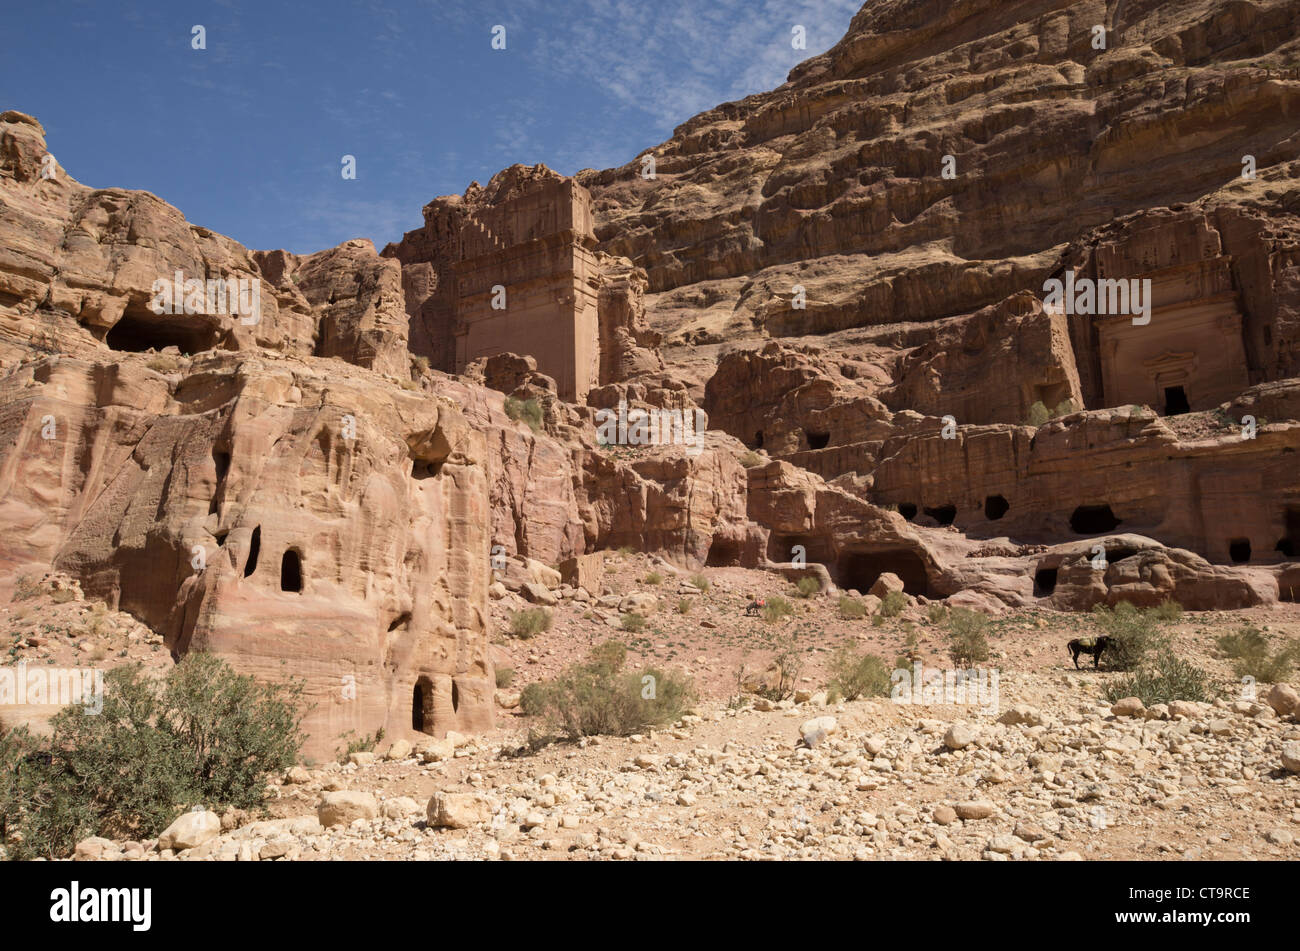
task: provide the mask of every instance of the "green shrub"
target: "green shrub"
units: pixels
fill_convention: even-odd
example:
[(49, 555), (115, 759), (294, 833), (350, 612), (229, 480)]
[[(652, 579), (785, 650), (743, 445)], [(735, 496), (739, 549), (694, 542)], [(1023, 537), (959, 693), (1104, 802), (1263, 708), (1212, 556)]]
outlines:
[(847, 620), (851, 620), (860, 619), (866, 615), (867, 611), (866, 606), (861, 602), (850, 596), (844, 595), (839, 598), (838, 605), (838, 613), (841, 618)]
[(862, 696), (887, 696), (890, 692), (891, 682), (890, 677), (891, 671), (880, 657), (867, 653), (858, 653), (850, 647), (843, 647), (836, 652), (831, 661), (831, 678), (828, 688), (828, 700), (831, 690), (850, 701)]
[(740, 456), (739, 461), (741, 465), (747, 469), (751, 468), (764, 464), (767, 460), (762, 456), (754, 451), (749, 451)]
[(1112, 667), (1121, 670), (1134, 670), (1140, 666), (1147, 656), (1168, 646), (1168, 637), (1157, 629), (1157, 609), (1143, 611), (1127, 602), (1121, 602), (1111, 608), (1099, 605), (1093, 608), (1092, 616), (1099, 635), (1110, 636), (1112, 642), (1104, 657)]
[(495, 682), (497, 688), (508, 688), (513, 682), (515, 672), (513, 668), (507, 667), (497, 667), (495, 670)]
[(1215, 698), (1215, 693), (1210, 684), (1209, 675), (1203, 670), (1176, 655), (1167, 647), (1161, 647), (1154, 656), (1129, 675), (1111, 682), (1104, 693), (1111, 702), (1128, 697), (1138, 697), (1147, 706), (1178, 700), (1208, 702)]
[(622, 615), (621, 620), (621, 624), (622, 630), (632, 633), (638, 633), (644, 630), (646, 626), (646, 618), (637, 613), (633, 612)]
[(933, 624), (941, 624), (947, 619), (948, 613), (948, 609), (946, 605), (938, 602), (932, 602), (927, 607), (926, 611), (928, 620)]
[(1151, 616), (1162, 623), (1176, 623), (1181, 620), (1183, 611), (1179, 603), (1171, 599), (1167, 599), (1159, 605), (1154, 608), (1149, 609)]
[(695, 574), (690, 580), (690, 584), (702, 593), (707, 592), (710, 586), (709, 580), (701, 574)]
[(645, 583), (649, 585), (660, 585), (663, 581), (663, 575), (657, 572), (652, 571), (645, 577)]
[(358, 737), (353, 730), (346, 730), (339, 738), (345, 740), (346, 744), (339, 756), (339, 761), (343, 763), (347, 762), (351, 754), (358, 752), (373, 752), (384, 737), (384, 731), (381, 726), (373, 735), (369, 734), (362, 735)]
[(587, 662), (569, 667), (552, 681), (530, 684), (521, 695), (521, 705), (526, 715), (542, 719), (552, 728), (572, 738), (594, 735), (627, 735), (678, 720), (694, 700), (695, 694), (689, 679), (679, 672), (647, 667), (631, 672), (625, 671), (626, 647), (617, 641), (609, 641), (595, 648)]
[(796, 636), (792, 635), (782, 639), (778, 645), (776, 653), (768, 669), (775, 668), (777, 675), (776, 682), (763, 682), (756, 693), (760, 696), (776, 702), (791, 698), (803, 667), (804, 655), (798, 646)]
[(1284, 682), (1288, 679), (1295, 664), (1300, 657), (1300, 644), (1293, 642), (1284, 645), (1275, 652), (1270, 652), (1269, 635), (1250, 625), (1246, 625), (1230, 633), (1222, 635), (1215, 641), (1222, 654), (1232, 660), (1235, 675), (1239, 678), (1252, 677), (1259, 682), (1273, 683)]
[(40, 594), (41, 588), (39, 580), (24, 574), (17, 577), (11, 600), (16, 601), (28, 600)]
[(962, 608), (954, 608), (949, 613), (948, 621), (950, 648), (950, 655), (956, 664), (966, 667), (985, 661), (989, 658), (990, 652), (987, 636), (989, 625), (988, 618), (977, 612)]
[(688, 614), (693, 609), (693, 600), (688, 597), (679, 599), (678, 608), (678, 613), (682, 615)]
[(198, 804), (218, 812), (228, 807), (251, 808), (262, 804), (267, 778), (295, 764), (301, 744), (302, 684), (267, 684), (238, 673), (212, 654), (190, 653), (160, 681), (148, 676), (138, 664), (116, 668), (105, 675), (103, 709), (92, 715), (79, 705), (69, 706), (52, 718), (53, 736), (39, 741), (22, 729), (0, 737), (0, 814), (10, 858), (67, 857), (77, 841), (91, 835), (142, 840), (156, 836), (182, 812)]
[(772, 623), (793, 615), (793, 605), (783, 597), (774, 595), (766, 598), (766, 602), (761, 611), (763, 619)]
[(510, 624), (510, 634), (516, 638), (529, 639), (551, 629), (553, 621), (552, 613), (547, 609), (538, 607), (511, 613)]
[(1048, 408), (1043, 401), (1034, 402), (1029, 409), (1026, 421), (1027, 425), (1036, 426), (1041, 426), (1051, 419), (1068, 415), (1076, 411), (1074, 405), (1071, 400), (1065, 399), (1052, 408)]
[(541, 405), (534, 399), (522, 401), (514, 397), (507, 397), (505, 401), (505, 412), (510, 419), (525, 422), (533, 432), (537, 432), (542, 428), (544, 415)]
[(814, 597), (821, 592), (821, 584), (818, 578), (811, 576), (806, 576), (797, 580), (796, 587), (797, 596), (806, 599)]
[(886, 618), (898, 617), (908, 606), (908, 598), (904, 592), (893, 591), (888, 593), (882, 600), (879, 615)]

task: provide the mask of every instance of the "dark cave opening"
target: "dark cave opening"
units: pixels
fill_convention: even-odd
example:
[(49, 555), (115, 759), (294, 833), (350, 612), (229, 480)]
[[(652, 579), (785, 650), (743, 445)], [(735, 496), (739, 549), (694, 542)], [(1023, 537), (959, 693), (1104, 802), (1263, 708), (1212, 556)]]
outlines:
[(289, 549), (284, 552), (282, 559), (280, 577), (280, 590), (288, 592), (301, 593), (303, 586), (303, 579), (300, 553), (293, 549)]
[(934, 519), (939, 525), (944, 526), (950, 525), (954, 522), (957, 512), (956, 506), (951, 504), (946, 504), (941, 506), (924, 508), (925, 514)]
[(1165, 415), (1169, 416), (1182, 415), (1191, 411), (1187, 396), (1182, 385), (1164, 388), (1165, 408)]
[(1082, 535), (1090, 535), (1106, 533), (1114, 530), (1122, 522), (1114, 514), (1109, 504), (1101, 505), (1086, 505), (1077, 507), (1072, 514), (1070, 520), (1070, 526), (1073, 532)]
[(249, 577), (255, 572), (260, 552), (260, 525), (253, 530), (250, 542), (249, 552), (243, 572), (244, 577)]
[(710, 546), (706, 560), (706, 567), (717, 567), (734, 566), (740, 563), (741, 550), (738, 542), (715, 536)]
[(412, 729), (418, 732), (427, 733), (433, 733), (429, 722), (433, 710), (432, 697), (432, 682), (426, 677), (421, 677), (414, 686), (412, 700)]
[(881, 574), (892, 572), (903, 581), (905, 593), (916, 595), (929, 595), (929, 582), (925, 564), (919, 555), (909, 549), (889, 549), (875, 552), (847, 552), (840, 555), (835, 564), (835, 581), (840, 588), (855, 589), (864, 594), (868, 593)]
[(1281, 553), (1288, 559), (1297, 557), (1297, 553), (1300, 552), (1300, 506), (1288, 505), (1284, 513), (1285, 534), (1275, 546), (1275, 550)]
[(161, 350), (170, 346), (176, 346), (182, 354), (193, 354), (210, 349), (216, 345), (218, 337), (216, 331), (178, 317), (134, 314), (128, 310), (104, 336), (104, 343), (111, 349), (121, 352), (142, 352), (152, 349)]

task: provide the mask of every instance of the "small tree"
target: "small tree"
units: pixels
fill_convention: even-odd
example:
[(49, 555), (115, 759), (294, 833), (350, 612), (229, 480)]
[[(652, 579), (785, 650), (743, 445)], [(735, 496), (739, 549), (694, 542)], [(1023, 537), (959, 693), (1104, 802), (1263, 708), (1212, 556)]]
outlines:
[(1230, 633), (1222, 635), (1215, 641), (1219, 649), (1226, 657), (1233, 660), (1234, 674), (1239, 678), (1250, 676), (1260, 682), (1275, 683), (1286, 681), (1296, 661), (1300, 656), (1300, 645), (1293, 641), (1283, 645), (1274, 652), (1270, 650), (1269, 636), (1253, 625), (1245, 625)]
[(1213, 701), (1215, 694), (1207, 672), (1175, 654), (1167, 647), (1161, 647), (1154, 656), (1129, 675), (1114, 681), (1106, 688), (1105, 695), (1112, 702), (1128, 697), (1138, 697), (1147, 706), (1179, 700), (1203, 702)]
[(522, 401), (515, 397), (508, 397), (505, 401), (505, 412), (510, 419), (525, 422), (534, 433), (542, 429), (544, 418), (544, 412), (540, 404), (534, 398)]
[(866, 606), (861, 602), (850, 596), (844, 595), (840, 597), (838, 604), (838, 613), (841, 618), (847, 620), (852, 620), (859, 619), (865, 616), (867, 612)]
[(955, 663), (964, 666), (968, 666), (985, 661), (989, 658), (990, 652), (987, 636), (988, 620), (985, 616), (965, 608), (953, 608), (949, 613), (948, 621), (950, 646), (950, 654)]
[(806, 599), (811, 598), (820, 593), (821, 589), (821, 583), (815, 576), (806, 576), (797, 580), (796, 589), (798, 597)]
[(869, 653), (858, 654), (850, 647), (843, 647), (836, 652), (831, 661), (831, 679), (828, 686), (831, 691), (837, 691), (844, 699), (852, 701), (861, 696), (887, 696), (890, 692), (891, 683), (890, 676), (891, 672), (881, 658)]
[(516, 638), (525, 639), (530, 639), (545, 631), (550, 630), (553, 620), (551, 612), (544, 608), (531, 608), (512, 613), (510, 619), (510, 634)]
[(139, 665), (116, 668), (106, 674), (102, 711), (91, 715), (81, 706), (69, 706), (52, 718), (53, 738), (39, 745), (23, 732), (11, 734), (0, 745), (0, 760), (22, 758), (14, 779), (0, 793), (5, 804), (6, 825), (20, 833), (12, 854), (17, 858), (66, 856), (78, 840), (88, 835), (147, 838), (158, 834), (184, 809), (200, 804), (212, 809), (254, 807), (262, 801), (267, 777), (294, 764), (301, 745), (302, 683), (268, 684), (238, 673), (212, 654), (190, 653), (160, 681), (147, 676)]
[(890, 591), (883, 599), (878, 612), (880, 616), (887, 618), (897, 617), (908, 607), (908, 599), (905, 593), (897, 591)]
[(626, 659), (626, 646), (612, 639), (594, 649), (586, 662), (569, 667), (553, 680), (528, 685), (520, 697), (525, 714), (539, 718), (571, 738), (593, 735), (626, 735), (679, 719), (694, 698), (694, 690), (688, 679), (678, 672), (649, 666), (630, 672), (623, 670)]
[(761, 611), (763, 619), (772, 623), (793, 615), (793, 605), (787, 600), (780, 596), (773, 595), (766, 598), (766, 602)]
[(1144, 611), (1127, 602), (1121, 602), (1110, 608), (1099, 605), (1094, 608), (1092, 614), (1098, 633), (1111, 638), (1111, 644), (1106, 654), (1107, 663), (1120, 670), (1133, 670), (1140, 666), (1149, 654), (1168, 646), (1168, 638), (1156, 627), (1158, 615), (1155, 610)]

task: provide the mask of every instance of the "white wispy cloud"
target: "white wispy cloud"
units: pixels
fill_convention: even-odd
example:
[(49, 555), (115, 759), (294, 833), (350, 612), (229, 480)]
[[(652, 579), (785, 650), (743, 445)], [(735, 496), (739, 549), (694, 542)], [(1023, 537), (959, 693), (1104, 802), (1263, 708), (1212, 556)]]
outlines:
[[(563, 19), (523, 4), (513, 8), (525, 33), (516, 42), (542, 68), (594, 85), (627, 109), (637, 110), (670, 127), (714, 105), (780, 86), (793, 66), (832, 47), (842, 37), (862, 1), (858, 0), (669, 0), (649, 4), (634, 0), (578, 0)], [(804, 27), (807, 49), (794, 49), (792, 29)]]

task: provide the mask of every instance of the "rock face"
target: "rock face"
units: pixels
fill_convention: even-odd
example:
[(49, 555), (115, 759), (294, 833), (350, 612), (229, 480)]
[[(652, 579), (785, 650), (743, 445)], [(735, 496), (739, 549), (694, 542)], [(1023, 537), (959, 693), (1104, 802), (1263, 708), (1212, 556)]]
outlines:
[(532, 355), (541, 371), (556, 380), (559, 397), (582, 403), (591, 388), (662, 368), (658, 355), (642, 346), (658, 342), (640, 325), (646, 276), (627, 262), (596, 251), (590, 194), (581, 185), (544, 167), (513, 166), (496, 175), (485, 188), (473, 183), (463, 196), (439, 197), (424, 208), (425, 225), (384, 250), (385, 257), (401, 262), (408, 312), (415, 329), (412, 352), (427, 357), (435, 369), (459, 373), (477, 359), (511, 351)]
[[(487, 446), (446, 393), (407, 391), (384, 373), (408, 375), (399, 269), (362, 240), (303, 258), (279, 252), (248, 252), (231, 241), (185, 223), (180, 214), (146, 193), (86, 190), (60, 170), (54, 180), (33, 176), (44, 150), (35, 121), (6, 112), (1, 123), (5, 225), (16, 237), (0, 259), (0, 516), (5, 526), (0, 565), (52, 564), (80, 579), (90, 595), (131, 613), (162, 634), (174, 656), (196, 648), (217, 652), (241, 670), (274, 680), (289, 675), (307, 681), (309, 754), (332, 755), (341, 733), (439, 733), (490, 726), (493, 682), (486, 627), (488, 524)], [(245, 326), (241, 316), (156, 314), (148, 306), (153, 282), (175, 273), (246, 275), (260, 282), (261, 322)]]
[[(369, 241), (359, 240), (303, 258), (283, 252), (251, 252), (230, 239), (186, 222), (180, 212), (147, 192), (86, 188), (57, 166), (51, 179), (40, 176), (46, 152), (43, 129), (33, 118), (12, 111), (0, 114), (0, 180), (3, 184), (3, 229), (7, 237), (0, 253), (0, 301), (7, 317), (0, 332), (9, 343), (32, 343), (55, 351), (100, 343), (118, 353), (175, 347), (186, 355), (211, 350), (269, 350), (287, 355), (335, 357), (391, 375), (407, 378), (406, 331), (400, 272), (393, 262), (380, 258)], [(155, 282), (177, 284), (163, 314), (153, 304), (164, 305)], [(217, 279), (235, 282), (238, 291), (223, 294), (209, 285)]]
[[(1008, 10), (991, 0), (941, 6), (919, 0), (865, 3), (839, 45), (795, 68), (781, 88), (718, 107), (682, 123), (671, 139), (652, 148), (658, 177), (642, 179), (640, 156), (624, 167), (579, 175), (594, 197), (601, 248), (643, 264), (669, 335), (714, 331), (713, 314), (699, 315), (702, 294), (725, 306), (728, 330), (797, 335), (970, 313), (1041, 281), (1060, 265), (1060, 247), (1098, 225), (1175, 202), (1215, 195), (1214, 206), (1238, 208), (1226, 230), (1282, 237), (1275, 200), (1294, 155), (1294, 117), (1300, 98), (1293, 74), (1296, 0), (1276, 0), (1229, 12), (1212, 0), (1123, 4), (1037, 0)], [(1251, 266), (1265, 295), (1296, 262), (1258, 255)], [(1247, 151), (1258, 159), (1258, 178), (1231, 184)], [(808, 306), (796, 310), (794, 285), (804, 287)], [(1096, 49), (1096, 25), (1105, 26), (1105, 49)], [(1239, 130), (1249, 119), (1249, 144)]]

